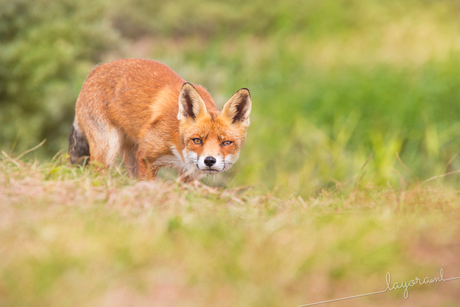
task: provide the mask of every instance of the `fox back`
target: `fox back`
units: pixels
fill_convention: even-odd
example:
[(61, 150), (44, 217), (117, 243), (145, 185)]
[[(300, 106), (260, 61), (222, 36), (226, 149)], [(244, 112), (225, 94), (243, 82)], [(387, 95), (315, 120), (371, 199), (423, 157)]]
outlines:
[(241, 147), (245, 141), (246, 131), (250, 121), (251, 101), (249, 90), (243, 88), (236, 92), (224, 106), (222, 111), (218, 110), (210, 94), (201, 86), (188, 83), (167, 66), (152, 60), (126, 59), (112, 62), (98, 66), (90, 73), (83, 85), (76, 104), (76, 114), (69, 138), (69, 153), (72, 164), (86, 160), (97, 161), (107, 167), (113, 165), (118, 155), (121, 154), (128, 170), (134, 175), (146, 179), (154, 179), (160, 167), (175, 167), (179, 172), (179, 180), (185, 183), (198, 178), (203, 174), (217, 174), (230, 168), (238, 158)]

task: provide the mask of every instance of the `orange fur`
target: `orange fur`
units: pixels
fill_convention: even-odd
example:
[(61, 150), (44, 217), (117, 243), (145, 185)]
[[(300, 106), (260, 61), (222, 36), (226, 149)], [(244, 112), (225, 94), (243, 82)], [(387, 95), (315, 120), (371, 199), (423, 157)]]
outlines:
[[(134, 175), (139, 174), (140, 178), (154, 179), (160, 167), (175, 167), (180, 171), (180, 181), (188, 181), (198, 178), (201, 173), (217, 173), (227, 169), (236, 161), (240, 149), (244, 142), (251, 106), (250, 95), (248, 89), (241, 89), (225, 104), (223, 111), (219, 111), (209, 93), (201, 86), (193, 86), (164, 64), (152, 60), (126, 59), (112, 62), (98, 66), (91, 72), (84, 83), (76, 104), (76, 115), (69, 141), (69, 153), (73, 164), (80, 158), (88, 155), (88, 144), (90, 161), (97, 161), (106, 166), (112, 165), (120, 152), (127, 167)], [(197, 144), (197, 139), (201, 140), (201, 144)]]

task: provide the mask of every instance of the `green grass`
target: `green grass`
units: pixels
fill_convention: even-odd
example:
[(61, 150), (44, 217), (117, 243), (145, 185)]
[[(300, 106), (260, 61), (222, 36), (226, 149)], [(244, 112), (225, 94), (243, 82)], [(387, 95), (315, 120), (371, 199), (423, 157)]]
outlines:
[[(71, 168), (59, 158), (51, 163), (27, 162), (4, 158), (0, 164), (0, 306), (292, 306), (382, 290), (386, 288), (385, 273), (390, 272), (394, 282), (408, 281), (416, 277), (437, 277), (441, 268), (445, 270), (445, 278), (460, 276), (458, 225), (460, 199), (457, 191), (442, 187), (414, 186), (396, 190), (369, 186), (342, 193), (323, 192), (307, 198), (297, 196), (281, 197), (246, 187), (231, 189), (206, 189), (177, 184), (171, 181), (140, 182), (130, 179), (116, 169), (100, 173), (90, 168)], [(458, 280), (411, 288), (408, 304), (420, 306), (454, 306), (460, 286)], [(403, 290), (395, 290), (378, 296), (356, 299), (336, 306), (385, 306), (403, 304)]]

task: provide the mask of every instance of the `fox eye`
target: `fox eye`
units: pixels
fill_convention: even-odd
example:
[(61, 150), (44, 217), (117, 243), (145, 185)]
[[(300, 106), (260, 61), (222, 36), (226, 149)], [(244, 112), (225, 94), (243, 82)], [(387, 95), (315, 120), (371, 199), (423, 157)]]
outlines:
[(230, 141), (225, 141), (221, 144), (224, 146), (227, 146), (232, 144), (234, 142)]
[(198, 138), (193, 138), (192, 141), (196, 144), (202, 144), (202, 140)]

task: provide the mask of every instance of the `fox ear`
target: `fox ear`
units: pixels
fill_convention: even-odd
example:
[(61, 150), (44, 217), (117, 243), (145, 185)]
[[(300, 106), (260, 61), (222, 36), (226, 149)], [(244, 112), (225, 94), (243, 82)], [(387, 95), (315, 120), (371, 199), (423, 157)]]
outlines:
[(196, 118), (201, 116), (207, 113), (207, 109), (205, 104), (203, 100), (193, 85), (187, 82), (183, 84), (179, 96), (179, 109), (177, 117), (178, 121), (184, 120), (191, 119), (195, 120)]
[(247, 88), (242, 88), (235, 93), (226, 103), (223, 108), (222, 112), (222, 116), (229, 118), (233, 124), (239, 123), (247, 127), (250, 123), (250, 118), (249, 118), (251, 110), (251, 105), (252, 105), (250, 93)]

